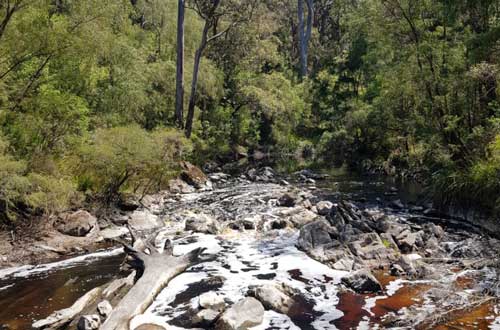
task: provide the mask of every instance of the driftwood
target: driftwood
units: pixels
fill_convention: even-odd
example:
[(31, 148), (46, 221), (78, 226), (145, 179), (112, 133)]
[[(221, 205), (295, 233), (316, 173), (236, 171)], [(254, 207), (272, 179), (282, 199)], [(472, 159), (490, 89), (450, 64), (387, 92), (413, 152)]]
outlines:
[(112, 304), (113, 310), (105, 319), (101, 316), (103, 322), (99, 329), (104, 330), (129, 330), (130, 321), (136, 316), (142, 314), (151, 305), (155, 298), (168, 283), (171, 279), (185, 271), (188, 267), (204, 261), (210, 260), (212, 258), (203, 256), (204, 248), (197, 248), (182, 256), (174, 256), (171, 241), (167, 239), (161, 252), (157, 250), (153, 243), (155, 235), (148, 239), (139, 239), (130, 227), (129, 230), (133, 240), (131, 245), (121, 242), (127, 255), (126, 263), (135, 271), (126, 278), (117, 279), (101, 287), (94, 289), (82, 297), (69, 308), (56, 312), (47, 318), (34, 323), (33, 327), (37, 329), (58, 329), (69, 325), (68, 329), (75, 329), (80, 318), (85, 315), (97, 314), (97, 305), (105, 299)]

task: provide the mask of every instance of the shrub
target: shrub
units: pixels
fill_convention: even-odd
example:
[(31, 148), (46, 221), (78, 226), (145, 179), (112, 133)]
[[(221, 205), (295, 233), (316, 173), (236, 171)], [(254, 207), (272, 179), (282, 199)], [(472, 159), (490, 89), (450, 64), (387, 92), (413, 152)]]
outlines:
[(117, 198), (120, 192), (147, 193), (163, 187), (169, 179), (177, 173), (178, 161), (190, 153), (190, 145), (180, 132), (172, 130), (161, 130), (153, 132), (148, 132), (137, 126), (126, 126), (107, 129), (100, 129), (88, 140), (78, 146), (73, 154), (66, 159), (69, 168), (77, 178), (79, 190), (92, 192), (97, 194), (108, 203)]
[(9, 223), (15, 221), (24, 213), (31, 211), (36, 210), (44, 214), (51, 214), (65, 209), (78, 200), (78, 195), (74, 187), (70, 181), (52, 176), (35, 173), (28, 173), (26, 164), (22, 161), (15, 160), (12, 156), (7, 153), (7, 144), (0, 138), (0, 221)]

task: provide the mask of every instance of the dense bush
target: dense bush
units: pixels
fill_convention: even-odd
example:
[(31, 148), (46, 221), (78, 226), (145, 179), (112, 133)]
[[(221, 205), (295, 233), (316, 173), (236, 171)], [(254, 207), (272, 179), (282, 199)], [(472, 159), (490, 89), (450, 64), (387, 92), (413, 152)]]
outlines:
[(178, 131), (170, 130), (159, 130), (152, 132), (148, 132), (137, 126), (125, 126), (106, 129), (99, 129), (87, 140), (82, 141), (70, 157), (69, 155), (65, 162), (67, 167), (77, 179), (79, 190), (96, 194), (108, 202), (112, 201), (121, 192), (128, 191), (143, 194), (164, 187), (167, 181), (177, 174), (178, 161), (189, 156), (190, 150), (189, 144)]
[(70, 181), (62, 177), (55, 177), (51, 175), (29, 172), (25, 162), (15, 160), (12, 156), (8, 154), (7, 145), (2, 138), (0, 141), (0, 222), (10, 222), (15, 221), (18, 217), (26, 214), (39, 213), (50, 214), (61, 211), (80, 201), (74, 186)]

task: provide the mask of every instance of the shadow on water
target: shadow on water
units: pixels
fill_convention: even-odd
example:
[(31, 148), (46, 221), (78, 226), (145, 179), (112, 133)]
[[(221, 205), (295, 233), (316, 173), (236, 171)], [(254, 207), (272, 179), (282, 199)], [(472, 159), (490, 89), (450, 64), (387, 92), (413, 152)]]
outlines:
[(0, 329), (19, 330), (31, 329), (31, 325), (34, 320), (43, 319), (54, 311), (70, 306), (86, 292), (107, 282), (114, 277), (119, 274), (120, 265), (123, 260), (123, 255), (99, 259), (89, 263), (81, 263), (68, 268), (58, 269), (26, 278), (6, 279), (0, 279), (0, 293)]

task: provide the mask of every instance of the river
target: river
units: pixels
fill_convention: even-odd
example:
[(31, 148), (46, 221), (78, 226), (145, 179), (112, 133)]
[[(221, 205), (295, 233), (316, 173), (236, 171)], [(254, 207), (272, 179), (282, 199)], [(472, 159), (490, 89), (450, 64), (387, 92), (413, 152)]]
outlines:
[[(174, 254), (181, 254), (199, 246), (208, 247), (207, 252), (217, 256), (215, 260), (194, 267), (174, 279), (162, 292), (144, 315), (134, 320), (135, 324), (154, 323), (181, 327), (187, 325), (186, 313), (196, 301), (196, 297), (205, 292), (215, 291), (226, 298), (227, 302), (235, 302), (244, 296), (253, 287), (270, 282), (283, 284), (301, 293), (303, 300), (289, 316), (266, 310), (264, 322), (254, 330), (303, 329), (365, 329), (381, 327), (383, 318), (389, 314), (407, 310), (410, 306), (419, 306), (423, 309), (432, 304), (424, 294), (435, 285), (428, 281), (410, 281), (390, 276), (384, 271), (376, 272), (376, 276), (385, 288), (384, 295), (361, 295), (342, 289), (339, 283), (346, 272), (332, 269), (321, 263), (310, 258), (296, 247), (298, 234), (297, 230), (281, 229), (265, 235), (254, 231), (226, 231), (219, 236), (200, 234), (176, 236)], [(54, 311), (69, 306), (84, 293), (120, 275), (120, 267), (123, 257), (119, 250), (107, 250), (90, 255), (73, 258), (46, 265), (0, 271), (0, 329), (20, 330), (31, 328), (31, 323), (35, 320), (46, 317)], [(380, 177), (364, 177), (340, 171), (332, 174), (330, 179), (319, 183), (313, 191), (315, 198), (331, 200), (347, 199), (356, 201), (365, 207), (381, 209), (394, 216), (409, 217), (422, 214), (420, 205), (426, 200), (421, 187), (414, 183), (403, 183)], [(229, 185), (211, 192), (190, 194), (166, 205), (163, 214), (173, 219), (169, 233), (181, 230), (174, 217), (187, 208), (209, 208), (221, 214), (236, 215), (242, 218), (275, 217), (274, 209), (266, 201), (283, 191), (280, 185), (244, 183), (237, 185)], [(458, 316), (442, 325), (440, 329), (499, 329), (498, 305), (488, 304), (472, 311), (462, 319)], [(462, 279), (465, 291), (470, 277), (467, 273), (451, 270), (440, 279), (444, 282)], [(398, 199), (406, 206), (402, 209), (390, 207)]]

